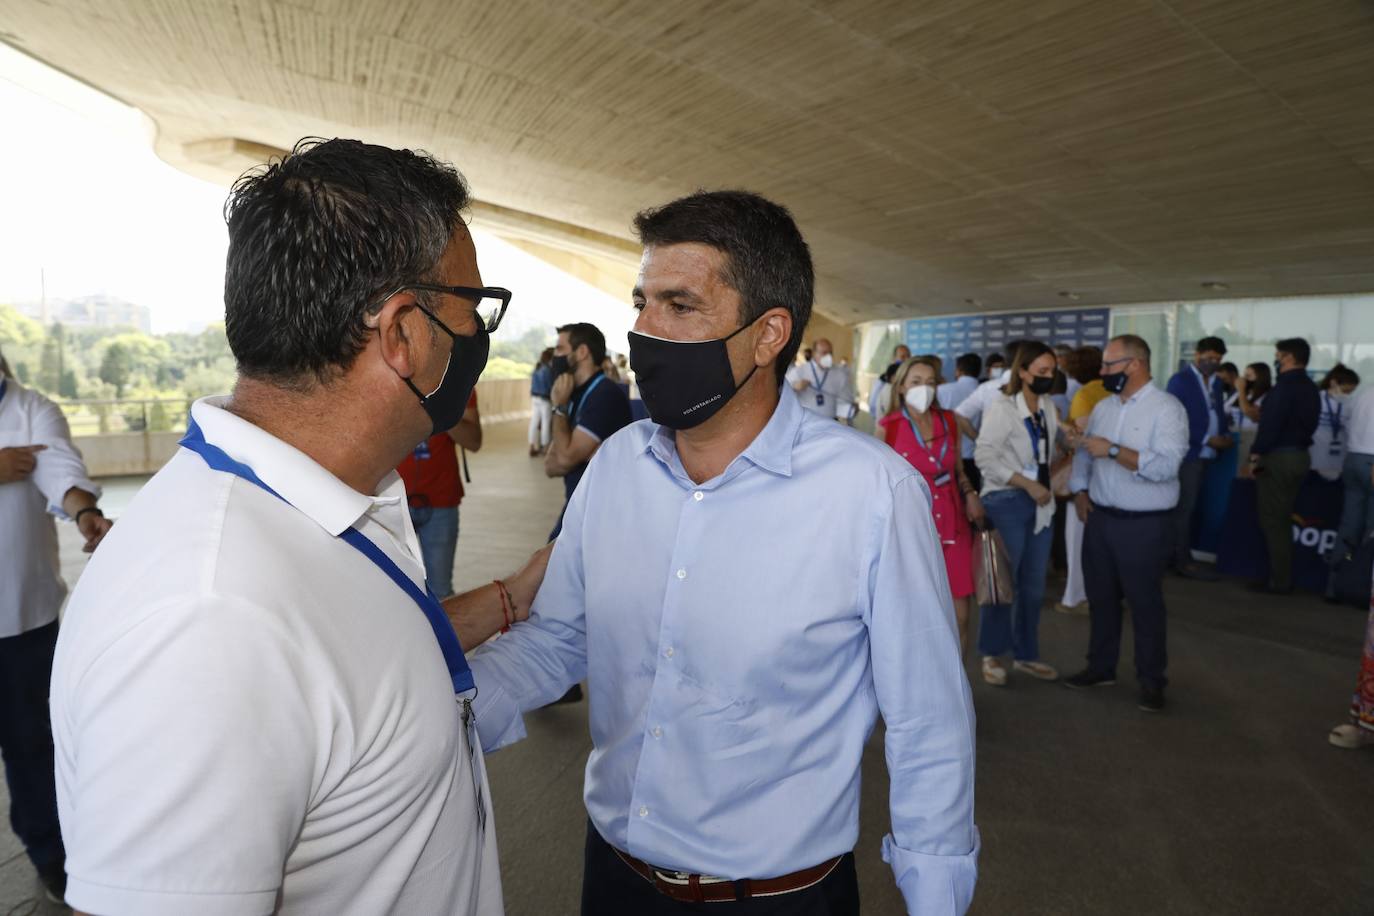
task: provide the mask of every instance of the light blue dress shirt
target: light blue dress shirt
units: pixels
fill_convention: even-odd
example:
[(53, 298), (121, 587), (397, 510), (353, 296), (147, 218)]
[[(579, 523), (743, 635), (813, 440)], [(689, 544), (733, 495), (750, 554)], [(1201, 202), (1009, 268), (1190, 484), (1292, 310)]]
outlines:
[(1149, 382), (1124, 403), (1119, 395), (1111, 395), (1097, 404), (1090, 417), (1086, 435), (1101, 438), (1139, 452), (1137, 471), (1130, 471), (1111, 457), (1093, 458), (1085, 447), (1076, 451), (1070, 481), (1070, 490), (1075, 493), (1087, 490), (1093, 504), (1134, 512), (1164, 511), (1176, 506), (1179, 495), (1178, 470), (1189, 447), (1189, 425), (1186, 410), (1178, 399)]
[(940, 545), (933, 526), (928, 492), (919, 473), (880, 441), (809, 413), (788, 389), (760, 435), (720, 476), (697, 486), (681, 466), (672, 431), (641, 420), (603, 443), (573, 497), (530, 619), (469, 655), (479, 690), (475, 705), (483, 745), (491, 751), (525, 736), (520, 712), (546, 704), (586, 676), (593, 749), (586, 768), (585, 801), (592, 823), (609, 843), (657, 867), (733, 879), (775, 877), (853, 850), (857, 839), (861, 755), (880, 712), (885, 720), (892, 831), (881, 847), (913, 914), (964, 913), (973, 894), (979, 843), (973, 820), (974, 717)]

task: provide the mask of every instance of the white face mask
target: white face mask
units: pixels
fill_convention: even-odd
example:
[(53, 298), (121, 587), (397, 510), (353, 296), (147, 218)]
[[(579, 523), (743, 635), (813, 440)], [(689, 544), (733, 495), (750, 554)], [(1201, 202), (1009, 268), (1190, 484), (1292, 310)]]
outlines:
[(904, 398), (907, 405), (917, 413), (925, 413), (933, 403), (936, 392), (933, 386), (925, 384), (917, 384), (907, 391)]
[(823, 369), (830, 369), (833, 365), (833, 357), (829, 352), (817, 358), (818, 365)]
[(1351, 395), (1339, 389), (1334, 389), (1329, 392), (1330, 397), (1337, 403), (1345, 403)]

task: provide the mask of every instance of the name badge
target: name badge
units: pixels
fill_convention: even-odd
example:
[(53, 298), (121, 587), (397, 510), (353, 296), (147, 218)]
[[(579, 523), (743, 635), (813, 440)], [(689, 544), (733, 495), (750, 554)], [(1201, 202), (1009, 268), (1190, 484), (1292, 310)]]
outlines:
[(825, 396), (821, 393), (816, 393), (816, 404), (819, 406), (824, 406), (825, 402)]
[(947, 471), (942, 473), (934, 479), (934, 486), (939, 487), (947, 486), (950, 482), (951, 478), (951, 474)]
[(418, 444), (414, 451), (414, 456), (416, 460), (428, 460), (432, 456), (428, 444), (428, 439)]

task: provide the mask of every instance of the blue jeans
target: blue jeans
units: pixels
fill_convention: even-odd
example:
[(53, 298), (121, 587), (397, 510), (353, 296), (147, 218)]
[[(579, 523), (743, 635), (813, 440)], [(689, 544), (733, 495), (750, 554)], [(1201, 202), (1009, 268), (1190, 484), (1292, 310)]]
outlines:
[(410, 508), (410, 514), (420, 545), (429, 587), (437, 597), (444, 598), (453, 594), (452, 576), (459, 530), (459, 507), (442, 508)]
[(1053, 541), (1053, 525), (1033, 534), (1037, 507), (1029, 494), (1019, 488), (992, 492), (982, 499), (986, 513), (1005, 544), (1013, 576), (1014, 603), (1009, 605), (982, 605), (978, 640), (979, 653), (985, 656), (1002, 656), (1010, 650), (1018, 661), (1039, 661), (1038, 626), (1045, 591), (1047, 570)]
[[(1341, 539), (1352, 552), (1357, 549), (1374, 526), (1374, 486), (1371, 482), (1371, 470), (1374, 466), (1374, 455), (1351, 452), (1345, 456), (1343, 470), (1344, 497), (1343, 508), (1339, 530)], [(1328, 562), (1337, 563), (1344, 557), (1345, 551), (1338, 546), (1328, 554)]]

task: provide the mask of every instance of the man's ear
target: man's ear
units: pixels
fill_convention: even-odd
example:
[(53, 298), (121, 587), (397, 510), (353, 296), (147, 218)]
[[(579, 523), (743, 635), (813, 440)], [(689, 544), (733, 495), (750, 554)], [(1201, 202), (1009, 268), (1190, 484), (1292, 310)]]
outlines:
[(417, 372), (420, 355), (427, 345), (422, 336), (421, 324), (426, 323), (424, 314), (417, 306), (414, 292), (401, 291), (388, 298), (377, 312), (367, 317), (366, 323), (377, 330), (382, 360), (401, 378), (410, 378)]
[(756, 340), (754, 356), (755, 364), (761, 367), (774, 363), (791, 338), (793, 327), (792, 315), (785, 309), (775, 308), (766, 312), (759, 322), (761, 330)]

